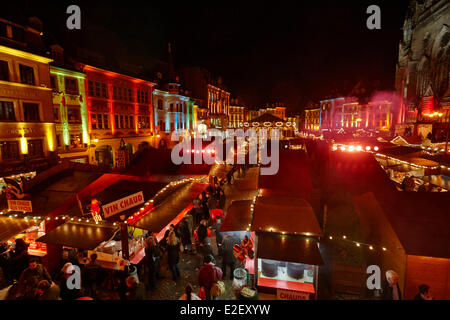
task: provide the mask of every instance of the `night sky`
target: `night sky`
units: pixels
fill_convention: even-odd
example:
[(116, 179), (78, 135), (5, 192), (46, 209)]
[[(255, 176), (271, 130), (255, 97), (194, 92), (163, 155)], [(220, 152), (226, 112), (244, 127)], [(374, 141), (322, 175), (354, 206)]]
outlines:
[[(143, 2), (129, 1), (26, 1), (25, 11), (32, 12), (43, 20), (46, 27), (57, 38), (68, 36), (83, 45), (110, 54), (114, 53), (133, 63), (145, 63), (153, 59), (167, 60), (167, 45), (169, 41), (173, 44), (176, 66), (191, 65), (204, 66), (217, 76), (221, 76), (234, 97), (238, 96), (250, 107), (261, 107), (266, 102), (278, 101), (288, 103), (294, 112), (302, 109), (309, 100), (317, 100), (329, 95), (335, 90), (343, 92), (360, 81), (383, 90), (393, 89), (399, 40), (401, 36), (401, 29), (408, 4), (408, 0), (382, 1), (308, 1), (286, 2), (274, 1), (266, 5), (262, 2), (243, 1), (239, 2), (222, 2), (220, 6), (210, 2), (147, 1)], [(68, 31), (65, 27), (66, 9), (69, 4), (79, 4), (82, 12), (82, 31)], [(367, 30), (366, 25), (366, 7), (372, 3), (381, 7), (381, 30)]]

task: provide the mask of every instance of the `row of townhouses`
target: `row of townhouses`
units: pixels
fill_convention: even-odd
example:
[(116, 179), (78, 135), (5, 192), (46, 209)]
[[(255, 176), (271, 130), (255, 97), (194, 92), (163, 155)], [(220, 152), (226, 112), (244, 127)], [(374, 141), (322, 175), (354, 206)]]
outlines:
[(130, 72), (119, 72), (114, 69), (93, 63), (87, 59), (71, 56), (58, 44), (47, 45), (43, 39), (42, 23), (36, 18), (30, 18), (25, 26), (0, 18), (0, 176), (45, 169), (65, 159), (72, 161), (101, 165), (113, 168), (124, 166), (123, 150), (127, 150), (127, 159), (138, 150), (147, 146), (162, 148), (169, 147), (171, 131), (185, 129), (195, 133), (199, 124), (209, 127), (226, 128), (230, 111), (230, 95), (220, 79), (216, 79), (205, 69), (198, 67), (189, 67), (175, 72), (169, 45), (169, 61), (167, 69), (157, 73), (155, 78), (148, 76), (137, 76)]

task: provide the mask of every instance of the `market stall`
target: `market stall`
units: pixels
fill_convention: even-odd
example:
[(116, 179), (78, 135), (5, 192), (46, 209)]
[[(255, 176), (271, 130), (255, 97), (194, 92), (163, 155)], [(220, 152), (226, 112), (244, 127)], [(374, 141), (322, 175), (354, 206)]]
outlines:
[(69, 248), (84, 251), (84, 255), (88, 257), (93, 253), (97, 253), (97, 261), (105, 268), (116, 270), (123, 270), (126, 265), (132, 264), (136, 265), (145, 257), (145, 241), (149, 233), (148, 229), (139, 228), (135, 223), (174, 196), (190, 183), (191, 179), (184, 179), (170, 183), (152, 182), (126, 180), (120, 180), (101, 191), (92, 195), (92, 198), (79, 203), (62, 216), (47, 217), (52, 221), (60, 220), (65, 222), (49, 232), (37, 241), (54, 245), (65, 249)]
[(39, 237), (44, 235), (44, 221), (38, 217), (15, 217), (12, 215), (7, 216), (3, 214), (0, 217), (0, 243), (7, 243), (10, 247), (14, 244), (16, 239), (23, 239), (28, 245), (28, 254), (33, 256), (44, 257), (47, 253), (47, 249), (45, 245), (34, 241)]
[(256, 233), (256, 257), (254, 262), (255, 280), (259, 291), (271, 295), (274, 299), (291, 300), (306, 300), (314, 298), (317, 291), (318, 266), (324, 264), (317, 244), (322, 233), (311, 205), (305, 199), (290, 197), (257, 197), (254, 205), (253, 216), (250, 229)]

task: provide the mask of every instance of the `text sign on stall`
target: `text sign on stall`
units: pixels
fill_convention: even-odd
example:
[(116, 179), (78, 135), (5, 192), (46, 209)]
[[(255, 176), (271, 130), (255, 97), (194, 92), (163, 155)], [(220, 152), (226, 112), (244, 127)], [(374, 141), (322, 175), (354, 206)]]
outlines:
[(142, 191), (139, 192), (131, 195), (110, 203), (103, 206), (102, 207), (104, 218), (107, 218), (121, 212), (131, 208), (144, 202), (144, 199)]
[(8, 200), (8, 209), (11, 211), (33, 212), (32, 207), (32, 202), (27, 200)]
[(277, 300), (309, 300), (310, 293), (299, 291), (295, 291), (283, 289), (277, 289)]

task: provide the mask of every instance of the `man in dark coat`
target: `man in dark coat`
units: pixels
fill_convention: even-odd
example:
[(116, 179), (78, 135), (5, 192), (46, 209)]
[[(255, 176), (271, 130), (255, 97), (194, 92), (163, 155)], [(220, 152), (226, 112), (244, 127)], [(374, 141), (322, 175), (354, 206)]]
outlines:
[(227, 265), (230, 269), (230, 279), (232, 279), (235, 266), (236, 259), (233, 253), (233, 247), (234, 245), (239, 243), (238, 239), (237, 239), (230, 234), (226, 234), (223, 239), (222, 244), (222, 266), (223, 276), (225, 279), (227, 272)]
[(386, 273), (386, 277), (383, 282), (382, 287), (382, 296), (383, 300), (402, 300), (401, 293), (398, 283), (399, 276), (396, 272), (392, 270), (388, 270)]
[(160, 271), (160, 259), (162, 254), (157, 241), (156, 237), (152, 235), (148, 240), (146, 250), (145, 248), (146, 260), (149, 271), (148, 280), (149, 287), (153, 289), (156, 288), (157, 278), (161, 278)]

